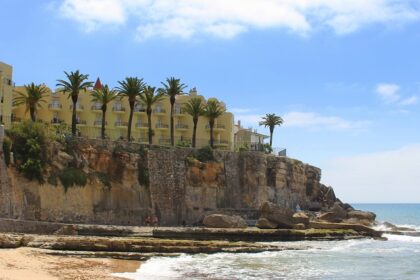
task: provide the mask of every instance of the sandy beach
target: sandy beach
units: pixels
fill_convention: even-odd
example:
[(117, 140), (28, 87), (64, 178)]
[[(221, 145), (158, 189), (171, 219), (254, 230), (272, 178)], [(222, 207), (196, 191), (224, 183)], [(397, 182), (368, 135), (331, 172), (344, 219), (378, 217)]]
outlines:
[(48, 255), (45, 250), (26, 248), (20, 248), (16, 249), (0, 249), (0, 280), (56, 280), (60, 279), (71, 280), (79, 280), (98, 279), (109, 280), (124, 279), (117, 277), (111, 276), (112, 273), (121, 272), (134, 272), (140, 266), (140, 262), (120, 260), (70, 257)]

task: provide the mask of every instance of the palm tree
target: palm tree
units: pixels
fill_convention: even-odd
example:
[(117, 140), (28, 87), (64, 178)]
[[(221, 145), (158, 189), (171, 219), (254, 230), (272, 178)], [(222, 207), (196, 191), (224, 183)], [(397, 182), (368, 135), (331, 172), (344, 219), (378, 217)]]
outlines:
[(208, 118), (210, 130), (210, 145), (213, 149), (214, 147), (214, 136), (213, 132), (216, 119), (226, 112), (226, 110), (224, 106), (216, 99), (209, 99), (204, 109), (204, 115)]
[(14, 104), (19, 105), (26, 104), (26, 112), (29, 111), (31, 119), (34, 123), (36, 120), (36, 113), (37, 109), (42, 107), (41, 104), (46, 102), (44, 98), (48, 96), (47, 95), (48, 89), (43, 85), (36, 85), (33, 83), (24, 86), (26, 93), (17, 92), (18, 96), (14, 98)]
[(266, 114), (266, 116), (262, 117), (263, 121), (259, 122), (259, 125), (262, 126), (269, 127), (270, 135), (270, 147), (272, 147), (272, 138), (275, 126), (279, 126), (283, 123), (283, 119), (281, 117), (274, 114)]
[(173, 77), (171, 77), (166, 79), (166, 83), (162, 83), (163, 87), (158, 90), (169, 97), (171, 106), (170, 117), (170, 127), (171, 141), (171, 145), (174, 146), (174, 122), (173, 113), (174, 105), (176, 100), (176, 96), (184, 94), (183, 90), (187, 87), (186, 85), (180, 82), (180, 79), (177, 79)]
[(149, 144), (152, 144), (152, 135), (153, 133), (152, 128), (151, 117), (152, 111), (152, 107), (155, 103), (161, 101), (159, 100), (163, 99), (164, 95), (162, 92), (158, 91), (156, 93), (156, 87), (146, 86), (143, 91), (143, 92), (144, 93), (139, 96), (140, 101), (145, 105), (148, 119), (148, 134)]
[(85, 74), (81, 74), (78, 69), (77, 71), (68, 73), (64, 70), (67, 80), (58, 80), (56, 86), (62, 87), (61, 91), (69, 93), (73, 103), (72, 110), (72, 135), (75, 136), (76, 134), (76, 126), (77, 122), (76, 109), (79, 93), (81, 91), (86, 90), (93, 85), (93, 82), (87, 81), (89, 76)]
[(195, 148), (196, 146), (196, 133), (199, 117), (204, 115), (204, 106), (201, 98), (197, 97), (193, 97), (184, 105), (183, 110), (193, 118), (193, 128), (192, 143), (192, 147)]
[(112, 101), (113, 101), (118, 97), (118, 93), (117, 91), (113, 89), (109, 89), (108, 85), (104, 85), (103, 87), (95, 89), (91, 94), (92, 98), (92, 102), (95, 102), (101, 104), (102, 115), (101, 136), (102, 139), (105, 139), (105, 130), (107, 105)]
[(137, 101), (137, 98), (141, 96), (145, 86), (145, 84), (141, 78), (133, 77), (126, 77), (125, 80), (119, 81), (118, 82), (120, 86), (116, 88), (119, 92), (119, 94), (123, 99), (123, 97), (127, 97), (129, 102), (130, 110), (128, 125), (128, 129), (127, 136), (128, 141), (131, 141), (131, 132), (133, 115), (134, 111), (134, 107)]

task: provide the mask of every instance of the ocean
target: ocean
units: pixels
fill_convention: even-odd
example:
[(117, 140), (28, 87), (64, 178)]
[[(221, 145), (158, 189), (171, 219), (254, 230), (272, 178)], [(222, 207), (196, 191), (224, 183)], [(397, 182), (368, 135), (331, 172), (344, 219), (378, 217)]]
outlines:
[[(236, 279), (240, 280), (269, 279), (286, 279), (295, 280), (336, 279), (420, 279), (420, 237), (415, 237), (392, 235), (387, 234), (388, 241), (382, 241), (369, 239), (338, 241), (301, 241), (293, 243), (302, 245), (303, 250), (289, 250), (278, 252), (266, 252), (254, 254), (240, 254), (222, 253), (214, 254), (182, 255), (178, 257), (157, 257), (149, 259), (134, 273), (117, 274), (130, 279), (142, 280), (203, 279), (216, 279), (221, 280)], [(396, 225), (410, 227), (420, 231), (420, 204), (353, 204), (356, 209), (372, 211), (377, 214), (377, 221), (387, 221)]]

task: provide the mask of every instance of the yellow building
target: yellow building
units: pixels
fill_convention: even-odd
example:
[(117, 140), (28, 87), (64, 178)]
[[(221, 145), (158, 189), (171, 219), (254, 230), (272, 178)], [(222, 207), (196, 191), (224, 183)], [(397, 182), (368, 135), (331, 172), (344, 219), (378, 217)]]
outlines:
[[(80, 92), (77, 107), (78, 131), (81, 136), (92, 138), (99, 138), (102, 121), (102, 117), (101, 104), (93, 103), (90, 91)], [(47, 103), (42, 104), (42, 108), (37, 111), (37, 120), (53, 125), (57, 125), (61, 123), (71, 124), (72, 114), (72, 102), (68, 95), (62, 93), (57, 90), (53, 92), (49, 89), (50, 93), (46, 99)], [(127, 135), (129, 112), (129, 106), (127, 98), (121, 100), (117, 100), (110, 103), (106, 114), (106, 134), (108, 138), (113, 140), (121, 138), (125, 139)], [(197, 90), (193, 89), (187, 95), (177, 96), (174, 111), (174, 129), (175, 143), (191, 141), (193, 125), (192, 118), (182, 110), (183, 105), (192, 97), (200, 97), (205, 101), (204, 97), (197, 94)], [(170, 145), (170, 102), (167, 96), (163, 100), (153, 106), (152, 121), (153, 135), (153, 144), (166, 145)], [(233, 129), (234, 122), (232, 113), (227, 112), (217, 119), (214, 130), (215, 138), (215, 147), (222, 149), (232, 150), (234, 146), (234, 140)], [(135, 108), (133, 117), (132, 132), (133, 141), (143, 143), (148, 143), (148, 126), (147, 117), (144, 106), (138, 102)], [(209, 145), (209, 133), (208, 120), (204, 117), (200, 117), (197, 130), (197, 147), (201, 147)], [(30, 114), (26, 112), (24, 105), (13, 107), (12, 120), (28, 119)], [(25, 87), (16, 87), (15, 91), (20, 92), (25, 92)]]
[(6, 128), (10, 126), (11, 121), (12, 109), (13, 87), (14, 87), (13, 83), (12, 74), (13, 71), (12, 66), (6, 64), (0, 61), (0, 122), (5, 124)]

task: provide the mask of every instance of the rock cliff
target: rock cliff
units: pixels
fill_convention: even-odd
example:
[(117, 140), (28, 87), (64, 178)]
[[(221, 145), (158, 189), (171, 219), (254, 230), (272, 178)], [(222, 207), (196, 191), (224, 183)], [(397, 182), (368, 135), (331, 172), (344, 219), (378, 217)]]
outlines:
[[(1, 158), (0, 163), (0, 217), (57, 222), (89, 223), (126, 225), (145, 225), (149, 216), (157, 216), (161, 225), (193, 225), (201, 223), (205, 215), (221, 213), (240, 216), (251, 222), (259, 218), (258, 209), (266, 201), (295, 210), (328, 210), (337, 200), (332, 189), (320, 183), (321, 169), (290, 158), (251, 152), (214, 152), (214, 161), (201, 162), (193, 158), (194, 150), (185, 148), (179, 149), (150, 148), (134, 144), (89, 140), (79, 140), (72, 151), (67, 151), (57, 144), (51, 144), (49, 150), (50, 162), (45, 172), (46, 181), (42, 184), (25, 179), (18, 171), (10, 166), (7, 171)], [(57, 179), (62, 171), (71, 167), (81, 171), (87, 178), (85, 186), (73, 186), (63, 187), (63, 182)]]

